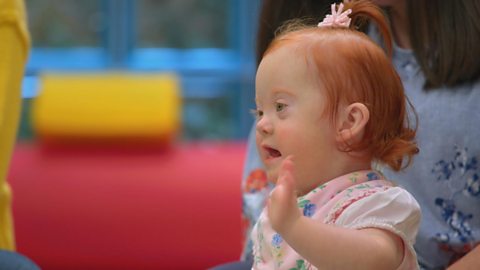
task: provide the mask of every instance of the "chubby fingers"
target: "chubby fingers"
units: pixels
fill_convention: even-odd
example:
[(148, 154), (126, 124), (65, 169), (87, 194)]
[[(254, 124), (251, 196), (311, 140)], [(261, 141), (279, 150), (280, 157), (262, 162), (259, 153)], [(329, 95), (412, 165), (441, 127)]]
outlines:
[(292, 156), (288, 156), (282, 163), (281, 165), (277, 182), (277, 186), (283, 186), (286, 192), (294, 194), (295, 192), (295, 180), (293, 176), (294, 166), (294, 164), (292, 160), (293, 158)]
[(271, 193), (267, 203), (267, 209), (269, 218), (273, 229), (281, 234), (287, 232), (296, 219), (301, 215), (298, 208), (295, 188), (294, 169), (294, 164), (290, 155), (282, 163), (279, 170), (276, 186)]
[(295, 188), (295, 181), (293, 175), (294, 165), (292, 160), (292, 156), (288, 156), (281, 164), (276, 185), (270, 196), (269, 204), (270, 203), (277, 203), (277, 200), (281, 204), (289, 203), (292, 197), (296, 199)]

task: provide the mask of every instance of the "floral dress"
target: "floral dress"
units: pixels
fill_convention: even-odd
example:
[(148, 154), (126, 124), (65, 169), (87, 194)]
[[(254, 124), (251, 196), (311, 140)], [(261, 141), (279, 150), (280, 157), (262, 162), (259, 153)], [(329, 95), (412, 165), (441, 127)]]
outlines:
[[(394, 186), (391, 182), (381, 179), (381, 175), (374, 171), (358, 171), (334, 179), (316, 188), (304, 196), (297, 198), (298, 206), (305, 216), (326, 224), (330, 224), (351, 229), (374, 228), (383, 229), (395, 234), (403, 240), (404, 252), (404, 260), (398, 269), (418, 269), (417, 260), (413, 245), (420, 221), (420, 208), (414, 198), (404, 189)], [(253, 243), (253, 269), (317, 269), (295, 252), (270, 225), (267, 213), (264, 208), (252, 232), (251, 236)]]

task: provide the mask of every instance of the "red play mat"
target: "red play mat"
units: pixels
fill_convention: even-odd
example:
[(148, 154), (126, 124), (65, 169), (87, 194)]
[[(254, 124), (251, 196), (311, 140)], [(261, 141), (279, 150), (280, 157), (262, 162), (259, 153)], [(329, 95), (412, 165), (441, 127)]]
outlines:
[(241, 205), (240, 182), (246, 143), (235, 143), (186, 143), (175, 145), (169, 150), (78, 148), (70, 147), (47, 149), (32, 143), (19, 143), (14, 151), (9, 178), (13, 192), (13, 207), (18, 251), (29, 257), (45, 270), (105, 269), (203, 269), (222, 263), (238, 259), (241, 249)]

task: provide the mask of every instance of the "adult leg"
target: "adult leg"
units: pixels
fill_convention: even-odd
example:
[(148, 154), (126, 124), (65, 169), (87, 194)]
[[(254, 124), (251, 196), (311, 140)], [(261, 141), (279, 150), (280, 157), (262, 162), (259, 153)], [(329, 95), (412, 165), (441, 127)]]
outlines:
[(10, 251), (4, 250), (0, 250), (0, 269), (5, 270), (40, 270), (40, 268), (28, 258), (18, 253)]

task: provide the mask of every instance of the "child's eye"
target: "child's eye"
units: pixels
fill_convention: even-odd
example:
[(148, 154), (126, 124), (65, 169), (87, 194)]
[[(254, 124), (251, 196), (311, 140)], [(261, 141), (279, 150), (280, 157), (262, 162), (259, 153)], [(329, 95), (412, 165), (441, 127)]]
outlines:
[(287, 105), (282, 103), (278, 103), (278, 101), (275, 105), (276, 111), (279, 112), (283, 111)]
[(251, 109), (250, 112), (253, 116), (257, 119), (261, 118), (263, 115), (263, 111), (262, 111), (258, 109)]

